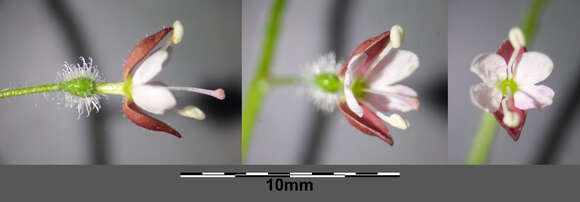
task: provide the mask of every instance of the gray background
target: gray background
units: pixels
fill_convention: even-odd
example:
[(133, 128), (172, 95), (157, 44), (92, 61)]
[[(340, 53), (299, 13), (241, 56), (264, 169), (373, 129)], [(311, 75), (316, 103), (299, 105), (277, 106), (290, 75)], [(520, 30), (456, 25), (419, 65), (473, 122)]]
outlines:
[[(337, 58), (346, 60), (351, 53), (361, 42), (386, 30), (396, 23), (404, 27), (406, 40), (401, 49), (411, 51), (418, 55), (421, 64), (418, 70), (402, 82), (418, 91), (421, 106), (419, 110), (405, 114), (412, 126), (406, 131), (391, 128), (395, 143), (394, 148), (375, 137), (363, 134), (349, 124), (338, 111), (323, 116), (328, 120), (326, 131), (319, 146), (311, 153), (306, 153), (311, 136), (309, 132), (317, 111), (308, 96), (299, 94), (299, 89), (292, 87), (283, 87), (272, 89), (264, 100), (254, 131), (247, 157), (247, 163), (288, 164), (304, 163), (303, 159), (311, 155), (318, 155), (317, 161), (310, 163), (335, 164), (400, 164), (443, 163), (447, 162), (446, 92), (447, 48), (447, 1), (349, 1), (345, 12), (338, 14), (344, 16), (344, 38), (338, 41), (343, 47), (341, 52), (337, 52)], [(305, 66), (330, 51), (329, 47), (336, 46), (328, 43), (328, 38), (339, 33), (329, 31), (333, 4), (345, 2), (333, 1), (288, 1), (281, 26), (277, 49), (274, 56), (271, 70), (273, 75), (299, 75), (305, 70)], [(243, 40), (242, 48), (243, 62), (243, 85), (248, 85), (255, 71), (271, 1), (247, 0), (243, 2), (242, 32)]]
[(179, 139), (167, 134), (145, 130), (131, 123), (121, 112), (121, 96), (110, 96), (102, 102), (104, 111), (87, 118), (83, 116), (78, 120), (76, 111), (53, 102), (54, 94), (26, 96), (0, 100), (0, 163), (11, 164), (83, 164), (98, 163), (131, 164), (234, 164), (240, 163), (240, 123), (241, 27), (240, 23), (241, 5), (240, 1), (90, 1), (63, 1), (79, 31), (80, 42), (72, 42), (70, 31), (63, 26), (59, 16), (67, 14), (62, 10), (54, 11), (54, 1), (0, 1), (0, 43), (2, 47), (0, 54), (0, 88), (15, 88), (41, 84), (54, 81), (64, 62), (76, 62), (81, 54), (73, 49), (81, 43), (87, 48), (82, 52), (88, 52), (103, 73), (107, 82), (118, 82), (122, 80), (121, 71), (125, 59), (134, 45), (147, 35), (156, 32), (164, 26), (171, 26), (174, 20), (180, 19), (186, 28), (182, 43), (174, 47), (172, 58), (162, 73), (155, 78), (171, 85), (193, 86), (207, 88), (225, 87), (227, 98), (223, 103), (198, 94), (176, 93), (179, 106), (194, 104), (206, 112), (207, 120), (201, 121), (182, 117), (170, 112), (156, 118), (166, 122), (182, 133), (184, 137)]
[[(580, 47), (577, 38), (580, 34), (580, 15), (578, 11), (580, 4), (576, 1), (556, 1), (548, 2), (540, 17), (538, 30), (529, 49), (547, 54), (554, 63), (554, 72), (542, 83), (552, 88), (556, 92), (552, 105), (540, 110), (529, 110), (525, 125), (518, 141), (514, 142), (503, 129), (498, 129), (490, 157), (490, 163), (509, 164), (536, 163), (548, 139), (553, 138), (561, 133), (556, 133), (554, 128), (562, 128), (558, 123), (554, 123), (560, 116), (569, 115), (569, 126), (563, 129), (561, 143), (557, 148), (551, 163), (576, 164), (580, 162), (580, 149), (575, 146), (580, 137), (576, 135), (580, 129), (575, 108), (565, 107), (566, 100), (573, 97), (572, 92), (579, 87), (574, 83), (578, 78)], [(469, 95), (470, 86), (480, 82), (479, 78), (468, 70), (471, 62), (476, 55), (483, 52), (495, 52), (501, 43), (507, 39), (508, 30), (512, 27), (520, 25), (529, 6), (529, 0), (511, 1), (449, 1), (449, 56), (449, 123), (449, 163), (465, 163), (477, 126), (481, 111), (471, 103)], [(571, 103), (577, 103), (577, 100), (572, 100)]]

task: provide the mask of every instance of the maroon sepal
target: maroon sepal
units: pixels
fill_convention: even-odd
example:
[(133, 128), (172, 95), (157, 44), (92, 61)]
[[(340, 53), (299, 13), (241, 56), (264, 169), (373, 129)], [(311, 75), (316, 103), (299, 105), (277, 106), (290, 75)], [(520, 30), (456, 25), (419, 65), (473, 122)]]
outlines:
[(128, 56), (124, 66), (123, 73), (123, 79), (127, 79), (135, 65), (141, 61), (167, 34), (174, 29), (170, 26), (169, 28), (165, 28), (156, 33), (152, 35), (147, 37), (137, 44)]
[[(520, 116), (520, 122), (517, 127), (513, 128), (506, 126), (503, 122), (503, 118), (504, 114), (503, 112), (502, 103), (500, 103), (500, 107), (497, 111), (493, 113), (494, 116), (498, 122), (506, 131), (510, 135), (514, 141), (518, 140), (525, 122), (527, 114), (527, 110), (522, 110), (516, 107), (515, 106), (513, 99), (509, 99), (511, 100), (507, 100), (508, 108), (510, 111), (515, 112)], [(514, 48), (507, 39), (500, 47), (497, 52), (497, 54), (503, 57), (506, 62), (508, 64), (514, 50)], [(526, 47), (522, 47), (519, 51), (516, 57), (518, 57), (526, 51)], [(502, 100), (506, 98), (503, 96)]]
[(154, 118), (149, 116), (141, 111), (135, 104), (133, 101), (128, 101), (125, 99), (122, 109), (125, 114), (131, 121), (137, 125), (150, 130), (159, 131), (165, 132), (173, 135), (181, 139), (180, 133), (168, 125)]
[(526, 110), (522, 110), (514, 106), (514, 102), (513, 99), (509, 99), (511, 100), (507, 100), (508, 108), (510, 111), (515, 112), (520, 116), (520, 120), (519, 124), (515, 127), (513, 128), (506, 126), (503, 122), (504, 113), (503, 112), (502, 103), (500, 103), (500, 107), (497, 111), (493, 113), (494, 116), (498, 122), (507, 132), (512, 138), (515, 142), (516, 141), (518, 140), (522, 130), (524, 124), (526, 119), (527, 112)]
[(392, 146), (394, 143), (391, 135), (390, 134), (388, 128), (384, 124), (381, 119), (378, 118), (373, 112), (363, 105), (359, 105), (363, 108), (363, 114), (362, 118), (357, 116), (354, 112), (353, 113), (347, 105), (345, 100), (339, 101), (338, 107), (349, 123), (360, 131), (366, 134), (376, 136), (378, 137)]
[(339, 72), (339, 77), (343, 78), (347, 67), (349, 63), (353, 56), (363, 52), (368, 56), (360, 71), (360, 75), (363, 75), (370, 64), (370, 62), (374, 60), (382, 51), (386, 47), (389, 42), (389, 31), (385, 32), (378, 35), (379, 36), (372, 37), (363, 42), (355, 49), (346, 63), (342, 67)]

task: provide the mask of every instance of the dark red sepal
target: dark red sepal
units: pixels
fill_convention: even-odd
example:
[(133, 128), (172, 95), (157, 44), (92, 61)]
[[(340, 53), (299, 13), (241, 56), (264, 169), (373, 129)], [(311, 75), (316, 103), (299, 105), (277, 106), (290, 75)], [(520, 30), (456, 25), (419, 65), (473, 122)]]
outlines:
[(138, 63), (146, 56), (147, 56), (152, 49), (170, 32), (174, 29), (170, 26), (169, 28), (165, 28), (156, 33), (152, 35), (147, 37), (137, 44), (128, 56), (124, 66), (123, 73), (123, 78), (126, 79), (130, 74), (132, 70), (136, 65)]
[(365, 73), (367, 68), (370, 64), (370, 62), (374, 60), (382, 51), (386, 47), (389, 42), (389, 36), (390, 30), (380, 34), (374, 37), (368, 39), (363, 42), (354, 50), (349, 59), (342, 67), (339, 72), (339, 77), (344, 77), (345, 72), (348, 65), (353, 56), (363, 52), (368, 56), (359, 73), (361, 76)]
[(512, 128), (508, 126), (506, 126), (503, 122), (504, 113), (503, 112), (502, 103), (500, 103), (500, 107), (497, 111), (493, 113), (494, 116), (498, 122), (507, 132), (512, 138), (515, 142), (516, 141), (518, 140), (522, 130), (524, 124), (526, 119), (527, 112), (526, 110), (522, 110), (516, 107), (515, 107), (513, 99), (509, 99), (511, 100), (507, 100), (508, 109), (512, 112), (513, 112), (517, 113), (520, 117), (520, 121), (518, 125), (516, 127)]
[(149, 116), (141, 111), (135, 104), (133, 101), (128, 101), (125, 98), (122, 110), (125, 114), (131, 121), (137, 125), (150, 130), (159, 131), (165, 132), (173, 135), (181, 139), (180, 133), (168, 125), (154, 118)]
[(347, 105), (345, 99), (338, 103), (338, 107), (349, 123), (360, 131), (366, 134), (376, 136), (378, 137), (392, 146), (394, 143), (391, 135), (390, 134), (388, 129), (382, 121), (381, 119), (376, 116), (373, 112), (363, 105), (359, 105), (363, 108), (363, 114), (362, 118), (357, 116), (354, 112), (353, 113)]

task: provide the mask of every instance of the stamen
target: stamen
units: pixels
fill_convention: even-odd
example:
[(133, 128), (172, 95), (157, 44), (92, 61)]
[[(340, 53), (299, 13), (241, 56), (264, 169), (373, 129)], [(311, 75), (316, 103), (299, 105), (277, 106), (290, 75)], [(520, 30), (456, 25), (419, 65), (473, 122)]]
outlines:
[(176, 44), (180, 43), (183, 37), (184, 32), (183, 25), (179, 20), (176, 20), (173, 25), (174, 31), (173, 29), (173, 34), (171, 37), (171, 41), (175, 44)]
[(508, 63), (508, 67), (507, 72), (508, 78), (512, 78), (515, 66), (516, 60), (517, 62), (517, 57), (519, 53), (521, 48), (525, 46), (526, 44), (525, 38), (521, 29), (517, 27), (513, 27), (515, 28), (510, 29), (508, 36), (510, 44), (511, 44), (514, 49)]
[(410, 124), (408, 120), (400, 115), (396, 113), (394, 113), (389, 116), (387, 116), (382, 113), (377, 111), (377, 112), (374, 113), (380, 118), (387, 123), (388, 123), (394, 127), (404, 130), (405, 130), (410, 127)]
[(182, 109), (176, 109), (174, 108), (171, 110), (178, 114), (185, 117), (192, 118), (199, 120), (203, 120), (205, 119), (205, 115), (203, 111), (202, 111), (197, 107), (192, 105), (188, 105), (190, 106), (187, 106)]
[(219, 88), (214, 90), (210, 90), (192, 87), (177, 87), (171, 86), (166, 88), (176, 91), (186, 91), (198, 93), (208, 95), (216, 98), (220, 100), (226, 99), (225, 98), (225, 93), (223, 89)]
[(509, 40), (514, 49), (522, 47), (526, 45), (526, 43), (524, 35), (522, 31), (519, 27), (513, 27), (515, 28), (511, 28), (509, 32)]
[(390, 41), (392, 45), (393, 48), (399, 48), (402, 44), (404, 41), (404, 32), (403, 28), (399, 25), (395, 25), (391, 27), (390, 32)]
[(517, 127), (520, 121), (520, 115), (515, 112), (513, 112), (509, 110), (507, 101), (511, 99), (513, 99), (513, 95), (511, 94), (511, 90), (509, 86), (507, 88), (507, 95), (506, 99), (503, 99), (502, 102), (502, 106), (504, 114), (503, 119), (504, 120), (502, 120), (505, 125), (512, 128)]

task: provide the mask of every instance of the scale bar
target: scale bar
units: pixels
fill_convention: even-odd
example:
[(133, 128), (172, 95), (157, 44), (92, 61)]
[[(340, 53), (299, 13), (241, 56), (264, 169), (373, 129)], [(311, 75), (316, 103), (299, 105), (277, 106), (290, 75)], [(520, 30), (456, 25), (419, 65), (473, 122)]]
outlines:
[(243, 178), (247, 177), (276, 178), (355, 178), (359, 177), (370, 178), (397, 177), (401, 176), (401, 172), (182, 172), (180, 174), (180, 178)]

